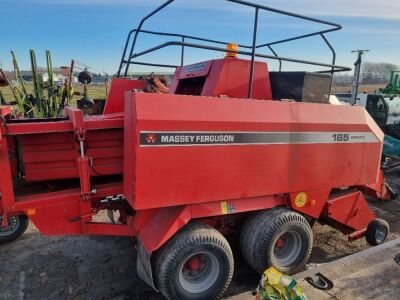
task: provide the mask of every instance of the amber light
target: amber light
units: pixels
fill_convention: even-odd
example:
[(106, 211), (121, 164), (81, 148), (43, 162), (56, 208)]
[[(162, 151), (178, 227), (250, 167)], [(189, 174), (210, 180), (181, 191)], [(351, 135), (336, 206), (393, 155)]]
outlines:
[(238, 45), (239, 44), (231, 43), (227, 45), (226, 49), (229, 51), (236, 51), (234, 52), (228, 52), (226, 53), (226, 57), (237, 57), (238, 53), (234, 53), (237, 52), (239, 48)]

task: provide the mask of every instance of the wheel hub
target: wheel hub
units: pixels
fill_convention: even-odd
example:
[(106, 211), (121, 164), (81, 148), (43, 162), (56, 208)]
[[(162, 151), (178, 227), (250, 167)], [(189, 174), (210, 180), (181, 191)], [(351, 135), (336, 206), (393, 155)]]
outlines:
[(279, 249), (282, 249), (285, 245), (286, 242), (284, 238), (283, 239), (282, 237), (278, 239), (275, 246), (276, 247)]
[(379, 226), (376, 230), (375, 237), (377, 242), (379, 243), (383, 242), (386, 238), (387, 234), (387, 231), (385, 227), (383, 226)]
[(4, 236), (9, 235), (16, 231), (18, 228), (20, 222), (18, 217), (10, 217), (7, 219), (8, 223), (8, 227), (3, 227), (1, 226), (3, 219), (3, 217), (0, 217), (0, 236)]
[(302, 246), (302, 241), (299, 234), (294, 231), (290, 231), (282, 234), (276, 241), (274, 247), (274, 255), (277, 262), (280, 266), (285, 267), (295, 263), (299, 256), (301, 252)]
[(202, 256), (200, 255), (196, 255), (198, 256), (194, 256), (187, 261), (184, 268), (186, 270), (193, 270), (198, 271), (202, 268), (204, 268), (205, 264), (204, 257), (202, 262)]
[(180, 271), (179, 276), (179, 283), (183, 289), (190, 293), (200, 293), (205, 291), (209, 289), (215, 283), (218, 278), (220, 267), (217, 258), (213, 254), (209, 253), (198, 253), (188, 258), (183, 264)]

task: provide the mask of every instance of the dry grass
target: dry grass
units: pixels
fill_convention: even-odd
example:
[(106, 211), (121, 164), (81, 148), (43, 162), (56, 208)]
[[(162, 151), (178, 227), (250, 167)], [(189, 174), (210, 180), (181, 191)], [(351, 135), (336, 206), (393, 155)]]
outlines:
[[(88, 93), (90, 98), (95, 99), (106, 99), (106, 88), (105, 84), (100, 86), (89, 86)], [(380, 88), (382, 88), (386, 85), (377, 85), (371, 84), (373, 85), (360, 85), (359, 90), (361, 92), (372, 93), (376, 92)], [(351, 92), (351, 86), (332, 86), (332, 93), (346, 93)], [(5, 97), (6, 101), (10, 101), (14, 100), (10, 87), (0, 87), (0, 89)], [(74, 91), (83, 94), (83, 85), (74, 85)], [(73, 99), (73, 105), (76, 105), (76, 101), (83, 97), (80, 95), (75, 95)], [(28, 93), (33, 93), (33, 85), (27, 85)]]
[[(90, 98), (95, 99), (106, 99), (106, 89), (105, 85), (101, 85), (103, 86), (89, 86), (88, 90), (88, 94)], [(7, 102), (11, 101), (15, 101), (11, 90), (10, 87), (0, 87), (0, 90), (3, 94)], [(77, 100), (81, 99), (83, 96), (83, 86), (81, 85), (75, 85), (74, 88), (74, 92), (78, 92), (82, 95), (75, 95), (72, 102), (74, 106), (75, 105)], [(28, 93), (32, 93), (33, 95), (33, 85), (27, 85), (26, 87)]]
[[(380, 88), (383, 88), (387, 85), (383, 84), (366, 84), (364, 85), (360, 85), (359, 88), (359, 92), (362, 93), (373, 93), (377, 92)], [(352, 87), (351, 85), (346, 85), (348, 86), (333, 86), (332, 89), (332, 93), (351, 93)]]

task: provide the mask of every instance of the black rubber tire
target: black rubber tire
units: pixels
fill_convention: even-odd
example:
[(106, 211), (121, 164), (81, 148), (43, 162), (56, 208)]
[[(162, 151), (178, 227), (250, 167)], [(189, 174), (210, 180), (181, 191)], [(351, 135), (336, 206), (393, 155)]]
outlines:
[[(160, 249), (156, 253), (154, 261), (154, 271), (156, 286), (166, 299), (180, 299), (203, 300), (219, 299), (224, 293), (231, 281), (234, 269), (234, 258), (230, 247), (224, 236), (212, 227), (202, 223), (190, 223), (183, 228)], [(211, 287), (200, 293), (190, 293), (183, 288), (179, 281), (179, 276), (183, 263), (193, 255), (200, 252), (210, 253), (216, 257), (219, 264), (219, 273), (218, 277)]]
[[(368, 244), (372, 246), (376, 246), (382, 244), (386, 239), (389, 233), (390, 229), (389, 225), (385, 220), (379, 219), (378, 218), (372, 221), (371, 221), (367, 228), (365, 235), (366, 240)], [(387, 231), (386, 232), (384, 238), (378, 238), (376, 235), (378, 229)]]
[(385, 183), (385, 186), (388, 192), (391, 197), (391, 200), (396, 200), (399, 196), (399, 194), (393, 190), (391, 186), (387, 183)]
[(29, 224), (29, 219), (24, 215), (20, 215), (19, 217), (18, 215), (19, 223), (18, 228), (14, 231), (8, 235), (0, 235), (0, 244), (8, 243), (14, 241), (20, 237), (26, 230)]
[[(243, 256), (248, 264), (257, 272), (261, 274), (270, 266), (286, 274), (290, 275), (298, 272), (304, 269), (306, 263), (311, 253), (313, 242), (313, 235), (312, 230), (308, 222), (303, 216), (284, 207), (277, 207), (272, 209), (259, 212), (249, 217), (244, 226), (241, 233), (240, 244)], [(293, 256), (293, 261), (287, 265), (280, 264), (275, 255), (274, 250), (277, 241), (284, 233), (295, 233), (301, 243), (299, 253)]]
[(78, 75), (78, 79), (80, 83), (84, 84), (87, 83), (85, 84), (90, 84), (92, 81), (92, 75), (89, 71), (85, 70), (81, 72)]

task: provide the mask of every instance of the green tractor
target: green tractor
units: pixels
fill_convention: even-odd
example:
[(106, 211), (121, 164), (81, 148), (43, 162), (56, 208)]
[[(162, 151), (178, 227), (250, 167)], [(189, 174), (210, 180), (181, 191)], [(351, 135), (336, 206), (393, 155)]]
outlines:
[(394, 95), (396, 94), (400, 94), (400, 71), (392, 71), (391, 74), (389, 83), (385, 88), (379, 89), (379, 93), (386, 94)]

